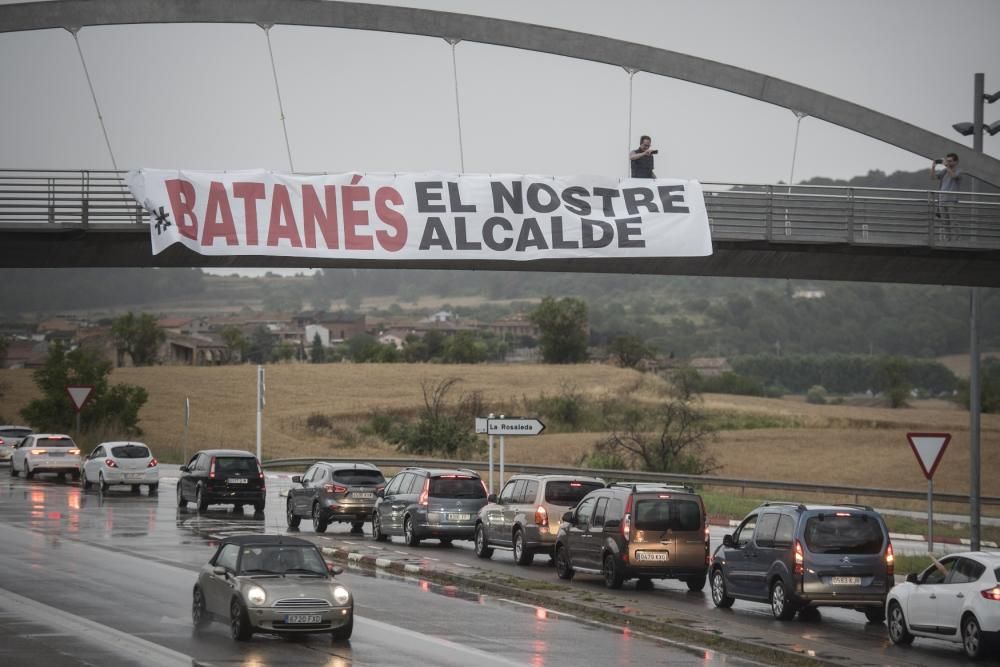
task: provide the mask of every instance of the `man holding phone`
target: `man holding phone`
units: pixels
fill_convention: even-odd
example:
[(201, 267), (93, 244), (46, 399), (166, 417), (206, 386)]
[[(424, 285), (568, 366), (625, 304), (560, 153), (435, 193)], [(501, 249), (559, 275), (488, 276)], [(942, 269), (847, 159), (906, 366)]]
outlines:
[(647, 135), (643, 135), (640, 139), (640, 147), (630, 152), (631, 168), (631, 174), (632, 178), (656, 178), (654, 171), (654, 157), (659, 151), (651, 149), (651, 138)]
[[(952, 233), (952, 216), (953, 208), (958, 202), (958, 193), (961, 187), (962, 176), (958, 166), (958, 155), (950, 152), (944, 159), (935, 159), (932, 163), (930, 172), (931, 178), (940, 180), (938, 204), (936, 217), (941, 219), (943, 227), (942, 234), (944, 240), (958, 239), (957, 234)], [(938, 171), (935, 167), (942, 163), (945, 169)]]

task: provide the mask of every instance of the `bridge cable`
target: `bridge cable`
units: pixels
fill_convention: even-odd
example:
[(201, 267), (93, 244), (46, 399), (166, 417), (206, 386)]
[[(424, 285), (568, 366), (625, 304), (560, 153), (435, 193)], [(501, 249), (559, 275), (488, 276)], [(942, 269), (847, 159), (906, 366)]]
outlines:
[(290, 169), (294, 174), (295, 170), (287, 130), (286, 117), (284, 112), (277, 73), (273, 53), (272, 45), (269, 32), (272, 26), (271, 24), (260, 24), (265, 33), (277, 99), (279, 107), (280, 116), (288, 158)]
[[(627, 155), (631, 153), (632, 139), (633, 101), (633, 82), (634, 76), (639, 70), (629, 67), (623, 67), (629, 76), (629, 97), (628, 101), (627, 140)], [(628, 158), (626, 168), (626, 177), (631, 177), (631, 159)]]
[[(791, 200), (791, 195), (794, 176), (801, 121), (809, 114), (795, 110), (791, 111), (796, 117), (796, 126), (793, 145), (793, 149), (788, 187), (788, 199)], [(785, 216), (785, 228), (784, 232), (785, 236), (791, 236), (791, 223), (789, 219), (787, 205), (786, 203)]]
[(118, 171), (116, 159), (114, 154), (101, 110), (83, 52), (78, 37), (79, 27), (75, 26), (66, 28), (73, 36), (82, 65), (96, 111), (111, 160), (114, 171)]
[(455, 94), (458, 140), (460, 156), (461, 173), (465, 173), (464, 154), (464, 150), (462, 134), (462, 126), (459, 93), (459, 87), (457, 75), (456, 45), (462, 40), (451, 38), (444, 39), (451, 45), (453, 69), (453, 78)]

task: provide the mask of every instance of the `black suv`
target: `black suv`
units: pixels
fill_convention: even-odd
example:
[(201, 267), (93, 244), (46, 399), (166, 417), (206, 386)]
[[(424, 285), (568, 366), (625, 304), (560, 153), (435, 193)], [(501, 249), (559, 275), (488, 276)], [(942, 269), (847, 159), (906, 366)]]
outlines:
[(325, 532), (330, 522), (351, 522), (353, 532), (362, 532), (363, 524), (370, 519), (375, 505), (376, 493), (385, 488), (385, 479), (381, 471), (372, 464), (360, 463), (317, 462), (308, 469), (303, 476), (292, 476), (292, 486), (289, 490), (286, 505), (286, 521), (289, 528), (298, 527), (302, 517), (311, 517), (315, 533)]
[(199, 512), (206, 512), (210, 504), (232, 504), (238, 512), (247, 504), (253, 505), (256, 513), (262, 513), (265, 508), (266, 489), (264, 475), (255, 455), (247, 451), (218, 449), (200, 451), (194, 454), (188, 463), (179, 467), (180, 475), (177, 485), (177, 505), (182, 508), (192, 501), (196, 504)]
[(716, 550), (711, 567), (711, 588), (714, 605), (722, 608), (731, 607), (735, 598), (770, 603), (773, 615), (780, 620), (790, 620), (797, 611), (822, 606), (848, 607), (864, 612), (871, 623), (882, 623), (885, 618), (885, 599), (894, 582), (894, 556), (887, 528), (881, 516), (870, 507), (857, 505), (808, 505), (792, 503), (765, 503), (749, 514), (732, 535), (725, 535), (722, 545)]
[(637, 588), (651, 588), (653, 578), (671, 578), (683, 580), (691, 591), (700, 591), (705, 587), (709, 558), (709, 532), (703, 500), (689, 487), (637, 482), (612, 484), (607, 488), (590, 492), (574, 509), (564, 514), (555, 546), (555, 566), (559, 578), (571, 579), (577, 571), (603, 575), (608, 588), (620, 588), (625, 580), (637, 578)]
[(385, 489), (379, 492), (372, 518), (373, 538), (382, 542), (392, 535), (403, 535), (405, 544), (416, 547), (423, 538), (436, 538), (446, 545), (454, 539), (469, 540), (473, 538), (479, 509), (488, 502), (486, 487), (479, 475), (474, 471), (462, 469), (435, 469), (412, 467), (403, 470), (391, 479)]

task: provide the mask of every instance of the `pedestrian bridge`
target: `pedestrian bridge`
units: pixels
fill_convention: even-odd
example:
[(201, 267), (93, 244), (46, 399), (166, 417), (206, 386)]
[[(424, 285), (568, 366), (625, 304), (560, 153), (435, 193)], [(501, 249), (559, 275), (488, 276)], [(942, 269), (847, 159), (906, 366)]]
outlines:
[(554, 259), (537, 261), (357, 260), (246, 256), (218, 257), (200, 255), (177, 245), (156, 256), (152, 255), (148, 215), (129, 194), (121, 171), (38, 171), (0, 170), (0, 267), (190, 267), (375, 268), (545, 271), (813, 279), (1000, 287), (1000, 195), (959, 193), (960, 200), (951, 207), (950, 221), (937, 215), (937, 195), (934, 191), (830, 186), (703, 183), (715, 252), (707, 257)]

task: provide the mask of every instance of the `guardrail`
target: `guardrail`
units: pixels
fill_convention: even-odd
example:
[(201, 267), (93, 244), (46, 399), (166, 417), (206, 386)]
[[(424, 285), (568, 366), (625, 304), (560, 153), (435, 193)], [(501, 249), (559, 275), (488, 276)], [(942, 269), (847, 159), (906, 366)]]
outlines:
[[(878, 497), (913, 500), (926, 500), (927, 492), (896, 489), (874, 488), (759, 480), (699, 475), (550, 466), (504, 462), (505, 473), (559, 474), (595, 476), (609, 481), (627, 480), (691, 484), (700, 485), (779, 490), (845, 495), (853, 495), (856, 503), (859, 497)], [(306, 458), (290, 458), (269, 460), (262, 463), (263, 468), (307, 467), (321, 460), (332, 460), (349, 463), (369, 463), (379, 467), (392, 468), (402, 468), (413, 466), (440, 468), (463, 468), (480, 471), (488, 471), (489, 463), (485, 461), (440, 460), (397, 458), (346, 458), (337, 457), (328, 459)], [(934, 501), (964, 504), (969, 504), (968, 495), (934, 492)], [(1000, 496), (982, 496), (979, 501), (984, 505), (1000, 505)]]
[[(932, 190), (891, 189), (862, 187), (710, 183), (703, 184), (713, 240), (721, 241), (766, 241), (770, 243), (846, 244), (897, 247), (915, 246), (962, 250), (1000, 250), (1000, 193), (957, 193), (958, 202), (939, 202), (939, 193)], [(133, 199), (124, 182), (124, 172), (92, 170), (24, 170), (0, 169), (0, 223), (96, 224), (107, 223), (148, 224), (148, 213)], [(939, 206), (948, 203), (947, 211)]]

